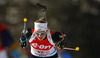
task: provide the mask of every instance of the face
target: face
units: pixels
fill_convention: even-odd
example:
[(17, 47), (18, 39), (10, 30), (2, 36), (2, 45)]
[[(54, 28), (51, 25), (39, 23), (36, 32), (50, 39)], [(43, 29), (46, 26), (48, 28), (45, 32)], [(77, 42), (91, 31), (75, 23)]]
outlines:
[(36, 37), (40, 40), (44, 40), (45, 36), (46, 38), (47, 31), (35, 31)]

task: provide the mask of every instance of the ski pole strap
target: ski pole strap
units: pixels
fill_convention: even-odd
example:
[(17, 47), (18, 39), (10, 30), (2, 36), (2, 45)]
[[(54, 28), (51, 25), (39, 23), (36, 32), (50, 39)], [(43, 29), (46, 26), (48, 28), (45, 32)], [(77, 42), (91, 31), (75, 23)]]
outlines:
[(60, 33), (62, 34), (62, 40), (60, 42), (64, 40), (64, 35), (61, 31)]
[(63, 49), (71, 50), (78, 51), (79, 51), (79, 47), (74, 48), (64, 47)]

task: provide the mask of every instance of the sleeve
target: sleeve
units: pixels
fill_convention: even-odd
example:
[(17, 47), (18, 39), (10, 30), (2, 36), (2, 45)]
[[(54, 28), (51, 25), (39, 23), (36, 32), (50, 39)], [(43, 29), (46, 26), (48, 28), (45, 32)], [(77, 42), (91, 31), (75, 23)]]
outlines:
[(20, 38), (20, 45), (22, 48), (26, 47), (26, 39), (29, 39), (32, 34), (32, 32), (31, 28), (27, 28), (27, 32), (28, 31), (25, 35), (23, 32)]
[(31, 28), (27, 28), (28, 32), (26, 35), (27, 38), (29, 39), (32, 34), (32, 29)]
[(55, 43), (61, 41), (66, 42), (67, 40), (66, 34), (63, 32), (54, 32), (52, 36), (52, 38)]
[(5, 29), (1, 34), (2, 42), (4, 47), (7, 47), (11, 46), (14, 42), (14, 41), (9, 31), (10, 30)]

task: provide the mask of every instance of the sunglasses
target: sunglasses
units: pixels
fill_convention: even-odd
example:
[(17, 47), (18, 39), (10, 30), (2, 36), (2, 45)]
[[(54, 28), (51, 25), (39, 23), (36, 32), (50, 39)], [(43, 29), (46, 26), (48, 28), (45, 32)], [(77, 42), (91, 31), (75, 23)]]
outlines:
[(47, 32), (40, 32), (42, 33), (36, 32), (35, 33), (35, 34), (39, 35), (43, 35)]

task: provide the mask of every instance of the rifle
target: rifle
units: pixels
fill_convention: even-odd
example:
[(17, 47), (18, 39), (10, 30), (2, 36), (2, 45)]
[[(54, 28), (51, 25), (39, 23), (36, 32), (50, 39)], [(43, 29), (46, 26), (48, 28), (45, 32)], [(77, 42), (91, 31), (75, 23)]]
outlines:
[(47, 21), (46, 16), (46, 12), (45, 12), (47, 8), (46, 7), (45, 5), (42, 5), (38, 3), (36, 4), (40, 7), (41, 7), (44, 14), (44, 17)]

